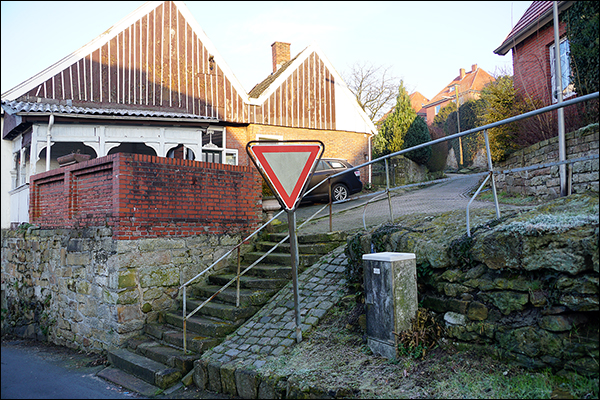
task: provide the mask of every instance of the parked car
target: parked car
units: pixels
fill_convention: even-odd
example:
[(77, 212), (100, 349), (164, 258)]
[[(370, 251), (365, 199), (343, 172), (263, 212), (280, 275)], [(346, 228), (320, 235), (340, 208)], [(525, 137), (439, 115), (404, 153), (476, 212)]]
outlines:
[[(347, 199), (350, 195), (361, 192), (363, 185), (360, 179), (360, 170), (354, 170), (336, 177), (332, 179), (331, 186), (332, 199), (334, 202)], [(353, 168), (353, 166), (345, 160), (330, 158), (322, 158), (319, 162), (310, 181), (309, 185), (305, 193), (310, 190), (329, 176), (336, 174), (348, 169)], [(323, 183), (313, 191), (307, 194), (302, 198), (301, 203), (324, 201), (329, 201), (329, 187), (327, 183)]]

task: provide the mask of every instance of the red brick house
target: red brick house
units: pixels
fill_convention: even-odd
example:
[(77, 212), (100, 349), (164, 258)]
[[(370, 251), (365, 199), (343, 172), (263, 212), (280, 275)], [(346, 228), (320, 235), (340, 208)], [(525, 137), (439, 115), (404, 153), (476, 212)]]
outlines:
[(440, 110), (452, 102), (456, 105), (456, 100), (458, 95), (459, 104), (463, 104), (465, 101), (479, 99), (481, 91), (485, 85), (496, 80), (483, 69), (478, 68), (477, 64), (472, 64), (471, 71), (467, 72), (464, 68), (459, 69), (459, 74), (426, 104), (423, 107), (427, 116), (426, 121), (428, 125), (432, 124), (435, 117)]
[(248, 94), (193, 17), (183, 2), (147, 2), (86, 45), (2, 95), (2, 159), (11, 161), (2, 163), (2, 228), (28, 221), (29, 182), (31, 176), (58, 168), (60, 157), (73, 153), (88, 154), (92, 160), (120, 153), (130, 153), (153, 157), (164, 157), (249, 167), (245, 146), (248, 141), (264, 138), (280, 140), (299, 139), (320, 139), (326, 144), (324, 156), (344, 158), (355, 164), (364, 163), (370, 156), (370, 140), (377, 130), (318, 46), (311, 45), (291, 59), (289, 43), (273, 42), (273, 72)]
[[(557, 96), (553, 93), (555, 85), (554, 61), (555, 55), (554, 42), (553, 1), (533, 1), (500, 46), (493, 51), (497, 54), (504, 56), (512, 49), (513, 67), (513, 79), (515, 88), (529, 98), (540, 100), (545, 106), (557, 101)], [(565, 23), (559, 23), (561, 68), (563, 77), (563, 99), (574, 95), (573, 88), (569, 83), (570, 69), (568, 54), (569, 54), (569, 43), (565, 35)], [(567, 1), (558, 1), (558, 8), (559, 14), (569, 8), (573, 2)]]

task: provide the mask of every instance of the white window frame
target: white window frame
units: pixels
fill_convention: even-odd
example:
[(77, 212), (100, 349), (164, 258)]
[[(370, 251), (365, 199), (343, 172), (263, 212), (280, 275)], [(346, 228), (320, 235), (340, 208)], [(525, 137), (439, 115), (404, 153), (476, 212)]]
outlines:
[[(565, 99), (575, 95), (574, 86), (570, 81), (571, 74), (570, 61), (570, 46), (567, 38), (560, 39), (560, 48), (561, 68), (563, 88), (563, 99)], [(551, 91), (552, 103), (558, 102), (558, 98), (556, 88), (555, 56), (555, 44), (552, 44), (549, 48), (549, 53), (551, 72)]]

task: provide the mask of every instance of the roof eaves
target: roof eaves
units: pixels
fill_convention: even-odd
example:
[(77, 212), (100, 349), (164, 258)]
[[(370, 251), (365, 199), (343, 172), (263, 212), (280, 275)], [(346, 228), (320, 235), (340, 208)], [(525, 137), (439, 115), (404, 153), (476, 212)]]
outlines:
[[(533, 3), (526, 11), (510, 33), (507, 36), (501, 45), (493, 51), (496, 54), (504, 56), (514, 47), (526, 39), (534, 33), (541, 27), (545, 25), (553, 19), (553, 9), (551, 1), (539, 1)], [(570, 7), (573, 3), (573, 1), (560, 1), (558, 4), (558, 11), (560, 13)], [(533, 13), (537, 12), (537, 15), (531, 15), (532, 20), (527, 22), (528, 13)], [(522, 20), (527, 21), (522, 27), (519, 26)], [(539, 4), (541, 7), (536, 10), (535, 6)]]

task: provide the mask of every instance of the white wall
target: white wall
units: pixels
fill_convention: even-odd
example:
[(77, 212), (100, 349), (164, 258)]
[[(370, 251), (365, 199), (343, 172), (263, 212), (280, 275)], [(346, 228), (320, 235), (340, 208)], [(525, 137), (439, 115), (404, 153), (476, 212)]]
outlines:
[[(0, 169), (1, 187), (0, 191), (1, 201), (0, 209), (1, 219), (1, 229), (10, 228), (10, 199), (9, 192), (11, 189), (11, 177), (10, 172), (12, 168), (12, 158), (13, 160), (12, 152), (13, 142), (6, 140), (0, 140), (1, 144), (0, 153)], [(0, 124), (0, 132), (3, 132), (4, 119), (2, 116)]]

